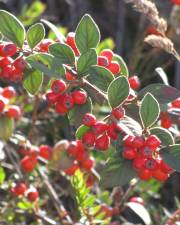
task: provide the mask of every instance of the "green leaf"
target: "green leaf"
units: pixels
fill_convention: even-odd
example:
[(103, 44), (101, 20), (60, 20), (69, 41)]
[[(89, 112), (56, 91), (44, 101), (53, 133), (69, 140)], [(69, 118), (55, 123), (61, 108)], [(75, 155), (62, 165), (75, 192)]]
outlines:
[(109, 103), (112, 108), (116, 107), (123, 103), (127, 98), (129, 94), (129, 84), (127, 78), (123, 76), (121, 76), (112, 81), (109, 86), (108, 91), (108, 97)]
[[(132, 164), (130, 160), (126, 160), (120, 157), (120, 156), (114, 155), (114, 159), (111, 160), (101, 168), (100, 168), (99, 172), (101, 176), (100, 186), (104, 187), (105, 188), (111, 188), (117, 186), (121, 186), (126, 184), (136, 177), (136, 175), (137, 175), (135, 171), (132, 167)], [(117, 154), (116, 152), (115, 154)], [(120, 155), (120, 153), (118, 154)]]
[(43, 82), (43, 77), (42, 72), (38, 71), (39, 70), (35, 70), (31, 69), (33, 70), (26, 70), (24, 74), (23, 83), (23, 85), (27, 92), (28, 91), (31, 95), (35, 95), (39, 90), (40, 89)]
[(49, 54), (45, 53), (38, 53), (27, 57), (26, 60), (32, 67), (33, 68), (42, 72), (46, 75), (50, 77), (60, 77), (64, 75), (65, 74), (65, 70), (63, 66), (60, 63), (59, 65), (58, 59)]
[(166, 163), (175, 170), (180, 171), (180, 144), (175, 144), (177, 145), (172, 145), (161, 149), (160, 152), (161, 157), (162, 157), (165, 162)]
[(173, 145), (174, 144), (174, 140), (172, 134), (166, 129), (159, 127), (154, 127), (150, 129), (150, 133), (157, 136), (161, 141), (161, 145), (165, 146), (169, 145)]
[(160, 105), (161, 104), (166, 104), (173, 101), (173, 100), (177, 99), (180, 95), (180, 91), (173, 87), (163, 84), (151, 84), (141, 90), (138, 95), (138, 99), (142, 99), (145, 95), (145, 94), (149, 92), (150, 93), (156, 98)]
[(104, 49), (109, 49), (113, 50), (115, 46), (114, 40), (111, 38), (107, 38), (103, 40), (102, 40), (98, 46), (97, 48), (97, 52), (99, 53)]
[(14, 120), (11, 118), (5, 116), (1, 116), (0, 119), (0, 139), (3, 141), (7, 141), (11, 136), (13, 132), (14, 128)]
[(127, 77), (129, 76), (129, 73), (128, 68), (123, 58), (120, 56), (116, 54), (114, 54), (113, 59), (113, 60), (117, 61), (120, 65), (121, 71), (120, 69), (120, 74), (118, 75), (123, 75)]
[(25, 30), (23, 25), (15, 16), (8, 12), (4, 10), (0, 10), (0, 32), (7, 38), (19, 47), (21, 48), (23, 45), (25, 38)]
[(65, 44), (56, 43), (51, 45), (50, 44), (49, 51), (52, 55), (53, 55), (58, 58), (59, 62), (59, 63), (64, 64), (68, 64), (73, 65), (75, 62), (75, 56), (73, 50), (69, 46)]
[(142, 123), (145, 128), (152, 126), (155, 123), (159, 116), (160, 110), (159, 105), (157, 101), (154, 97), (154, 96), (149, 93), (147, 93), (142, 100), (142, 102), (140, 108), (140, 115)]
[(85, 14), (80, 21), (76, 29), (75, 36), (75, 40), (78, 48), (81, 53), (85, 53), (86, 52), (91, 48), (96, 48), (99, 43), (100, 39), (100, 32), (98, 27), (90, 15), (86, 14)]
[(4, 180), (5, 180), (6, 176), (5, 170), (1, 167), (0, 168), (0, 185), (3, 184)]
[(41, 41), (45, 36), (45, 30), (43, 24), (39, 23), (37, 23), (33, 25), (28, 29), (27, 34), (27, 40), (30, 47), (32, 50), (38, 43), (42, 42)]
[(82, 125), (76, 130), (76, 134), (75, 135), (77, 139), (81, 139), (84, 134), (91, 128), (84, 125)]
[(28, 201), (24, 201), (26, 200), (22, 201), (21, 201), (17, 203), (18, 208), (22, 209), (23, 210), (28, 210), (33, 208), (34, 206), (34, 204)]
[(88, 51), (80, 56), (77, 62), (77, 68), (78, 76), (84, 76), (88, 74), (91, 66), (97, 64), (97, 55), (95, 49), (89, 49)]
[(92, 104), (90, 98), (88, 98), (86, 103), (83, 105), (75, 105), (72, 110), (70, 110), (69, 114), (68, 112), (68, 117), (71, 124), (77, 126), (75, 127), (79, 127), (82, 123), (82, 119), (85, 113), (89, 113), (91, 112)]
[(90, 83), (95, 85), (96, 86), (100, 89), (106, 92), (110, 83), (111, 83), (114, 78), (113, 74), (107, 69), (101, 66), (94, 65), (93, 67), (92, 65), (89, 71), (89, 77), (88, 75), (87, 79)]

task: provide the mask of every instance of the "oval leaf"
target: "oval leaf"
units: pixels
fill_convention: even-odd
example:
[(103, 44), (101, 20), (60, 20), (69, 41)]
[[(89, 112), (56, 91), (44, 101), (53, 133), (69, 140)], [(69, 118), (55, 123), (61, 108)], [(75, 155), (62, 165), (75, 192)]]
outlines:
[(174, 140), (172, 134), (166, 129), (159, 127), (154, 127), (150, 129), (150, 133), (157, 136), (161, 141), (161, 145), (165, 146), (174, 144)]
[(91, 128), (84, 125), (81, 125), (77, 130), (75, 135), (77, 139), (81, 139), (84, 134)]
[(147, 92), (151, 93), (156, 98), (160, 105), (161, 104), (166, 104), (173, 101), (173, 100), (177, 99), (180, 95), (180, 91), (173, 87), (163, 84), (151, 84), (141, 90), (138, 95), (138, 99), (142, 99)]
[(120, 69), (121, 67), (119, 75), (123, 75), (127, 77), (129, 76), (129, 73), (128, 68), (123, 58), (120, 56), (116, 54), (114, 54), (113, 59), (113, 60), (117, 61), (120, 65)]
[(141, 104), (140, 111), (140, 115), (142, 123), (145, 128), (152, 126), (155, 123), (159, 116), (160, 110), (159, 105), (156, 99), (149, 93), (147, 93), (144, 97)]
[(90, 15), (86, 14), (85, 14), (80, 21), (76, 29), (75, 36), (75, 40), (78, 48), (81, 53), (85, 53), (86, 52), (91, 48), (96, 48), (99, 43), (100, 39), (100, 32), (98, 27), (95, 22)]
[(82, 123), (82, 119), (85, 113), (89, 113), (91, 112), (92, 104), (90, 98), (88, 98), (87, 102), (83, 105), (75, 105), (72, 110), (70, 110), (69, 114), (68, 112), (68, 117), (71, 124), (77, 127), (79, 127)]
[(0, 31), (4, 36), (15, 44), (19, 47), (22, 47), (25, 39), (25, 30), (23, 25), (15, 16), (8, 12), (4, 10), (0, 10)]
[(93, 67), (92, 65), (89, 71), (89, 76), (87, 78), (88, 81), (92, 84), (96, 86), (100, 89), (106, 92), (110, 83), (111, 83), (114, 78), (113, 74), (108, 70), (105, 68), (101, 66), (94, 65)]
[(50, 44), (49, 51), (52, 55), (53, 55), (58, 58), (59, 62), (59, 63), (64, 64), (70, 64), (70, 65), (75, 63), (75, 56), (73, 50), (69, 46), (65, 44), (56, 43), (51, 45)]
[(160, 152), (161, 157), (162, 157), (165, 162), (166, 163), (175, 170), (179, 171), (180, 173), (180, 144), (175, 144), (177, 145), (172, 145), (161, 149)]
[(84, 76), (88, 74), (91, 66), (97, 64), (97, 55), (95, 49), (89, 49), (88, 51), (80, 56), (77, 62), (77, 68), (78, 76)]
[(33, 25), (28, 29), (27, 34), (27, 40), (30, 47), (31, 48), (33, 49), (37, 44), (41, 42), (41, 41), (45, 36), (45, 31), (44, 27), (41, 23), (37, 23)]
[(11, 118), (5, 116), (1, 116), (0, 119), (0, 139), (3, 141), (7, 141), (11, 136), (13, 132), (14, 128), (14, 120)]
[(24, 88), (32, 95), (36, 94), (38, 92), (41, 87), (43, 81), (43, 77), (42, 72), (41, 72), (37, 70), (26, 70), (24, 74), (23, 83)]
[(116, 107), (123, 103), (125, 101), (129, 94), (129, 85), (128, 81), (126, 77), (122, 76), (123, 77), (119, 77), (112, 81), (108, 89), (108, 97), (109, 103), (112, 108)]

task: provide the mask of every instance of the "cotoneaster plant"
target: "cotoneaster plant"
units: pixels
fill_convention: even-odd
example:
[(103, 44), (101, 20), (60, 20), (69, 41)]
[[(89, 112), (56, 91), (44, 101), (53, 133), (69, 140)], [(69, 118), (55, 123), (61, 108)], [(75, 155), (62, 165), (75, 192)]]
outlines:
[[(140, 81), (137, 75), (129, 76), (128, 67), (122, 58), (110, 49), (99, 50), (100, 36), (99, 28), (91, 16), (87, 14), (82, 17), (75, 31), (63, 36), (53, 24), (44, 20), (33, 25), (26, 31), (22, 23), (14, 16), (8, 12), (0, 9), (0, 30), (2, 37), (0, 44), (0, 78), (4, 84), (11, 83), (18, 91), (17, 95), (14, 88), (10, 86), (2, 87), (0, 91), (0, 138), (4, 146), (6, 153), (18, 174), (8, 186), (13, 198), (23, 199), (28, 202), (26, 208), (32, 209), (31, 213), (37, 213), (35, 209), (43, 205), (42, 186), (35, 180), (42, 179), (51, 197), (55, 202), (61, 224), (74, 224), (79, 221), (88, 221), (88, 224), (110, 224), (111, 218), (121, 214), (121, 207), (111, 207), (97, 199), (96, 195), (91, 192), (96, 185), (103, 188), (110, 188), (120, 185), (128, 184), (133, 178), (145, 181), (155, 179), (161, 182), (167, 180), (172, 173), (180, 170), (180, 145), (176, 143), (170, 128), (173, 124), (168, 113), (170, 108), (180, 108), (179, 103), (180, 92), (173, 87), (163, 84), (151, 84), (141, 90)], [(19, 124), (23, 123), (20, 118), (31, 118), (35, 130), (41, 104), (45, 105), (42, 115), (41, 121), (49, 120), (53, 117), (64, 117), (72, 127), (74, 140), (60, 140), (51, 147), (45, 143), (34, 143), (31, 137), (33, 130), (29, 133), (22, 133)], [(73, 217), (73, 213), (66, 211), (62, 203), (57, 197), (52, 185), (48, 179), (51, 173), (64, 177), (71, 184), (79, 215), (78, 219)], [(56, 34), (56, 41), (46, 38), (44, 23)], [(24, 103), (31, 101), (35, 99), (30, 115)], [(10, 142), (16, 150), (17, 157), (14, 157), (14, 153), (7, 148)], [(105, 112), (101, 114), (102, 106), (106, 108)], [(47, 137), (43, 137), (44, 142), (48, 142)], [(54, 126), (61, 126), (61, 124), (54, 124)], [(16, 101), (20, 107), (15, 105)]]

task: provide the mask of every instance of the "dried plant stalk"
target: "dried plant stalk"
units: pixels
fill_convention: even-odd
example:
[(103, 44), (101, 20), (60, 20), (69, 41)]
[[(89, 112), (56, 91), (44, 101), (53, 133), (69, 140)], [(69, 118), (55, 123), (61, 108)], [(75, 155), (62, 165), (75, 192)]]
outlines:
[(141, 13), (142, 13), (147, 16), (147, 17), (150, 21), (156, 28), (160, 33), (164, 34), (166, 32), (167, 28), (167, 23), (163, 18), (159, 17), (159, 13), (157, 9), (155, 4), (152, 2), (148, 0), (123, 0), (127, 3), (131, 3), (133, 4), (133, 8), (137, 11)]
[(160, 48), (169, 53), (173, 55), (177, 58), (178, 61), (180, 61), (180, 57), (176, 50), (174, 49), (174, 45), (171, 40), (166, 37), (159, 36), (153, 35), (148, 35), (144, 40), (145, 42), (149, 44), (153, 47), (155, 47)]

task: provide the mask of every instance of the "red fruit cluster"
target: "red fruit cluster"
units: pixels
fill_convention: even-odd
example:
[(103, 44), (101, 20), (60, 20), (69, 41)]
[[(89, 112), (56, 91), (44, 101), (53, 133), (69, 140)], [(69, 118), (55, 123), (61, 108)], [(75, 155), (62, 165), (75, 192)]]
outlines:
[(16, 96), (16, 92), (14, 88), (10, 86), (0, 89), (0, 114), (3, 114), (10, 118), (17, 119), (19, 119), (22, 113), (21, 114), (21, 109), (16, 105), (12, 105), (10, 104), (10, 100), (11, 100)]
[(81, 90), (76, 90), (69, 92), (70, 91), (66, 91), (67, 87), (66, 83), (62, 80), (54, 80), (51, 86), (51, 91), (46, 94), (46, 97), (49, 103), (51, 104), (55, 104), (55, 109), (58, 114), (63, 115), (67, 113), (68, 111), (72, 109), (74, 105), (82, 105), (86, 103), (87, 99), (87, 94), (85, 91)]
[(172, 122), (170, 117), (167, 112), (161, 112), (160, 115), (160, 123), (162, 127), (167, 129), (171, 127), (172, 126)]
[(19, 196), (23, 196), (27, 197), (27, 198), (30, 202), (34, 202), (38, 199), (39, 195), (38, 191), (34, 188), (28, 188), (26, 184), (23, 182), (18, 182), (20, 183), (16, 183), (11, 189), (11, 193), (13, 193), (13, 195), (17, 197)]
[(80, 169), (87, 172), (91, 171), (91, 169), (95, 166), (95, 162), (93, 157), (90, 157), (90, 156), (86, 148), (83, 144), (81, 140), (76, 140), (78, 141), (73, 141), (69, 143), (69, 145), (67, 149), (67, 155), (73, 159), (73, 163), (69, 168), (65, 169), (64, 168), (64, 172), (68, 175), (74, 175), (75, 171), (78, 169)]
[(141, 136), (134, 136), (126, 135), (124, 139), (123, 138), (123, 143), (124, 145), (122, 155), (125, 159), (132, 160), (132, 164), (133, 168), (137, 171), (139, 178), (143, 180), (148, 180), (153, 177), (159, 181), (164, 181), (168, 178), (170, 173), (173, 171), (161, 158), (159, 154), (159, 149), (161, 142), (159, 138), (157, 136), (153, 135), (149, 135), (146, 139)]
[(121, 69), (119, 64), (118, 62), (113, 60), (114, 52), (109, 49), (105, 49), (99, 54), (98, 59), (98, 65), (101, 66), (102, 66), (108, 69), (115, 75), (119, 74)]
[(130, 87), (134, 90), (135, 90), (139, 89), (140, 85), (140, 81), (138, 77), (139, 76), (132, 76), (128, 79)]
[[(82, 140), (84, 144), (88, 147), (94, 147), (98, 150), (103, 151), (109, 150), (108, 149), (110, 145), (110, 140), (117, 140), (119, 132), (123, 131), (122, 130), (120, 126), (113, 120), (109, 119), (107, 123), (103, 121), (97, 121), (96, 117), (92, 114), (88, 113), (86, 113), (83, 118), (83, 124), (89, 127), (90, 129), (83, 135)], [(120, 119), (124, 117), (125, 112), (123, 108), (122, 107), (118, 107), (118, 108), (112, 110), (112, 114), (113, 118)]]
[(8, 42), (2, 42), (4, 43), (0, 43), (0, 57), (1, 55), (0, 64), (0, 78), (3, 78), (14, 82), (22, 80), (23, 73), (25, 69), (27, 64), (23, 57), (24, 56), (19, 56), (14, 59), (12, 57), (16, 55), (17, 53), (17, 49), (15, 44)]
[(23, 157), (20, 162), (21, 169), (25, 172), (28, 173), (32, 172), (34, 170), (38, 163), (38, 159), (42, 158), (46, 160), (50, 160), (52, 155), (52, 148), (48, 145), (42, 145), (38, 148), (20, 148), (19, 151), (20, 154), (24, 156)]

